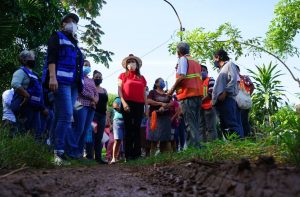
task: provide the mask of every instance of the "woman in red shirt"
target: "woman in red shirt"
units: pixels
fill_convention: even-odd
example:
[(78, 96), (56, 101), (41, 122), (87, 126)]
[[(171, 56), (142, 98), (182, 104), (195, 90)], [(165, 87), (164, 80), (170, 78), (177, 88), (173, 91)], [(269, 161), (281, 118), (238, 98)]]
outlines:
[[(146, 92), (146, 81), (144, 77), (140, 73), (140, 69), (142, 65), (141, 59), (131, 54), (129, 56), (123, 59), (122, 64), (126, 71), (120, 74), (118, 82), (118, 91), (122, 104), (121, 112), (123, 116), (125, 128), (125, 154), (126, 160), (135, 159), (141, 156), (140, 126), (143, 116), (144, 110), (147, 105)], [(146, 115), (147, 113), (147, 106), (146, 108)]]

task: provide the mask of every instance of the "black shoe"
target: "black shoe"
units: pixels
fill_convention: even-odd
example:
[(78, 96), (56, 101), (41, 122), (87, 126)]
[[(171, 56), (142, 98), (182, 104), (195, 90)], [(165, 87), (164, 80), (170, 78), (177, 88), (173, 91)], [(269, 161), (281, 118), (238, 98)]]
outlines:
[(105, 160), (101, 159), (96, 159), (96, 162), (100, 164), (107, 164), (109, 163)]

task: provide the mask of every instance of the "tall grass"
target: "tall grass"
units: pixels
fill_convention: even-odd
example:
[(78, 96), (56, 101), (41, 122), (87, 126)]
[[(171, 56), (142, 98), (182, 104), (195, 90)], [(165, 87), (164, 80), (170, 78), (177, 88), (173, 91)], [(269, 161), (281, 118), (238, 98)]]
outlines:
[(51, 161), (53, 156), (46, 145), (36, 142), (34, 138), (29, 134), (18, 135), (13, 138), (9, 137), (9, 133), (8, 129), (0, 129), (0, 168), (18, 168), (25, 165), (25, 166), (39, 168), (46, 168), (54, 166)]

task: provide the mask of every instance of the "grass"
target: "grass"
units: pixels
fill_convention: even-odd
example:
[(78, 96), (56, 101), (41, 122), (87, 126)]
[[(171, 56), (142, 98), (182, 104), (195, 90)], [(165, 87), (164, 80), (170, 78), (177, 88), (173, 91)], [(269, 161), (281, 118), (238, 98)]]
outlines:
[(268, 139), (262, 139), (258, 141), (252, 139), (238, 140), (236, 139), (228, 141), (218, 140), (209, 143), (205, 143), (203, 148), (199, 149), (190, 148), (184, 151), (178, 153), (162, 154), (155, 156), (128, 162), (128, 165), (145, 165), (162, 164), (166, 164), (171, 163), (177, 161), (184, 161), (192, 159), (199, 158), (212, 162), (228, 160), (239, 160), (245, 158), (254, 161), (260, 156), (273, 156), (277, 162), (282, 163), (288, 162), (284, 156), (281, 151), (281, 148), (273, 143)]
[(10, 169), (15, 168), (19, 168), (24, 165), (28, 167), (41, 168), (46, 168), (53, 167), (52, 161), (53, 155), (49, 150), (49, 149), (46, 145), (42, 144), (36, 142), (33, 137), (29, 134), (18, 135), (13, 138), (9, 137), (8, 133), (9, 133), (8, 129), (0, 129), (0, 168), (6, 168)]

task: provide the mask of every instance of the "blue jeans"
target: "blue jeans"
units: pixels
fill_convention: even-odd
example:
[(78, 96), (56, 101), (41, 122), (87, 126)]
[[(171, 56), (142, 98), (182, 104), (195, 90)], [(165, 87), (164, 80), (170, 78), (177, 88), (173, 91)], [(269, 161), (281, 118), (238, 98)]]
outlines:
[(86, 145), (87, 156), (85, 156), (89, 159), (94, 159), (94, 154), (96, 160), (100, 160), (102, 157), (102, 145), (103, 147), (102, 140), (106, 122), (106, 114), (101, 114), (96, 112), (94, 115), (94, 122), (98, 123), (97, 124), (97, 133), (92, 132), (93, 136), (93, 142), (91, 143), (87, 143)]
[(49, 107), (47, 107), (47, 109), (49, 113), (47, 117), (46, 117), (42, 115), (41, 116), (41, 131), (43, 136), (48, 137), (49, 137), (51, 142), (53, 141), (51, 141), (53, 137), (51, 136), (50, 131), (52, 124), (53, 124), (54, 114), (53, 110)]
[[(17, 118), (17, 124), (24, 128), (25, 132), (31, 131), (34, 136), (35, 139), (37, 140), (41, 140), (41, 133), (42, 135), (41, 128), (40, 112), (38, 109), (34, 109), (30, 106), (26, 106), (21, 110), (19, 115)], [(23, 131), (24, 133), (23, 129), (20, 129), (22, 133)]]
[(251, 127), (249, 121), (249, 117), (250, 109), (244, 109), (246, 110), (241, 110), (241, 116), (242, 124), (244, 132), (244, 135), (245, 137), (250, 136), (251, 132)]
[(234, 98), (230, 97), (226, 97), (224, 101), (218, 101), (215, 107), (216, 107), (216, 109), (220, 119), (220, 126), (223, 132), (227, 130), (227, 131), (231, 132), (235, 132), (242, 138), (244, 137), (243, 126), (242, 128), (241, 117), (241, 113)]
[(65, 149), (65, 137), (68, 132), (70, 132), (71, 128), (71, 122), (73, 114), (74, 106), (75, 102), (77, 98), (78, 94), (77, 86), (75, 85), (67, 85), (59, 84), (57, 90), (54, 94), (54, 119), (51, 133), (53, 134), (54, 144), (54, 153), (63, 154)]
[(200, 96), (198, 97), (190, 97), (180, 101), (181, 109), (182, 107), (183, 116), (185, 121), (187, 133), (187, 145), (190, 146), (196, 147), (200, 148), (200, 141), (202, 141), (202, 137), (199, 130), (200, 126), (200, 109), (199, 111), (202, 101)]
[(83, 157), (83, 152), (86, 139), (86, 134), (91, 124), (94, 117), (95, 109), (88, 107), (84, 106), (84, 107), (77, 111), (74, 111), (74, 120), (76, 124), (75, 128), (70, 130), (71, 131), (67, 133), (66, 138), (67, 143), (66, 144), (66, 151), (69, 156), (75, 158), (79, 158)]

